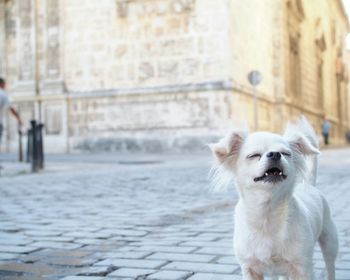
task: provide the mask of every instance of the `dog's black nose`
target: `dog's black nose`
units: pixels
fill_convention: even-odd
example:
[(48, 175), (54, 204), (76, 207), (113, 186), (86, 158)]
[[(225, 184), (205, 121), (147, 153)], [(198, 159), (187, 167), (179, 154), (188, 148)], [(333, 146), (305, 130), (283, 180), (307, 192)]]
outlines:
[(268, 159), (276, 161), (280, 160), (281, 156), (282, 155), (278, 152), (270, 152), (267, 154), (267, 158), (270, 158)]

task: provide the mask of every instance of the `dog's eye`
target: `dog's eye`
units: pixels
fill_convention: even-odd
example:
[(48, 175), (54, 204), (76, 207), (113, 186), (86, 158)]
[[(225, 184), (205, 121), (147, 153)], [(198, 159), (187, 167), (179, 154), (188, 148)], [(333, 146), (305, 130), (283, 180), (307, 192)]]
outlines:
[(291, 153), (287, 152), (282, 152), (281, 154), (285, 156), (286, 156), (290, 157), (291, 155)]
[(250, 154), (246, 157), (249, 159), (257, 158), (261, 158), (261, 155), (257, 153), (253, 154)]

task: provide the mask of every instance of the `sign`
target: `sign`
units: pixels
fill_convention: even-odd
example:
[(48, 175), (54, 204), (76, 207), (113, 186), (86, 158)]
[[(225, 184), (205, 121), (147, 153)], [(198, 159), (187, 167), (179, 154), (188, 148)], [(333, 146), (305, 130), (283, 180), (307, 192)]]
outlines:
[(259, 84), (260, 84), (261, 80), (262, 80), (262, 76), (260, 72), (255, 70), (250, 72), (249, 71), (248, 78), (248, 79), (251, 85), (256, 86)]

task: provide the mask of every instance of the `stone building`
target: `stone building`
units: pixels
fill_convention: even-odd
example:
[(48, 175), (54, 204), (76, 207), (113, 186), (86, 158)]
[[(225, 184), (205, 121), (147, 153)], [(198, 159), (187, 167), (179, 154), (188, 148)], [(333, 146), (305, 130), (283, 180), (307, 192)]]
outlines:
[[(341, 0), (265, 0), (94, 0), (0, 0), (0, 75), (7, 78), (9, 92), (15, 105), (27, 121), (35, 117), (45, 123), (45, 147), (52, 152), (64, 152), (82, 149), (125, 150), (145, 149), (151, 151), (201, 148), (211, 138), (221, 134), (224, 129), (235, 123), (247, 122), (250, 127), (280, 132), (287, 120), (304, 113), (319, 130), (324, 116), (332, 122), (332, 142), (343, 142), (345, 132), (349, 127), (349, 95), (347, 89), (348, 78), (346, 63), (345, 35), (350, 30)], [(257, 89), (257, 125), (255, 119), (253, 91), (247, 80), (247, 74), (251, 69), (260, 70), (263, 78)], [(15, 149), (17, 141), (16, 127), (13, 119), (8, 118), (5, 146), (9, 149)]]

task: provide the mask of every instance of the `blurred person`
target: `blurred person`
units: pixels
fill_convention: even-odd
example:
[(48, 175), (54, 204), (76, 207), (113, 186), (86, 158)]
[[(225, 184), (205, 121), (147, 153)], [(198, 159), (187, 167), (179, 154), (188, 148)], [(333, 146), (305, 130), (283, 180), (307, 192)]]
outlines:
[(350, 143), (350, 131), (347, 131), (346, 133), (346, 137), (347, 143)]
[(322, 133), (324, 140), (324, 144), (327, 145), (329, 144), (329, 134), (331, 125), (329, 121), (326, 119), (325, 119), (322, 126)]
[(0, 144), (1, 144), (3, 129), (3, 121), (6, 110), (9, 109), (11, 113), (12, 113), (17, 120), (20, 127), (22, 126), (22, 121), (20, 116), (16, 109), (12, 106), (11, 105), (11, 101), (9, 97), (7, 95), (5, 91), (6, 85), (6, 80), (0, 77)]

